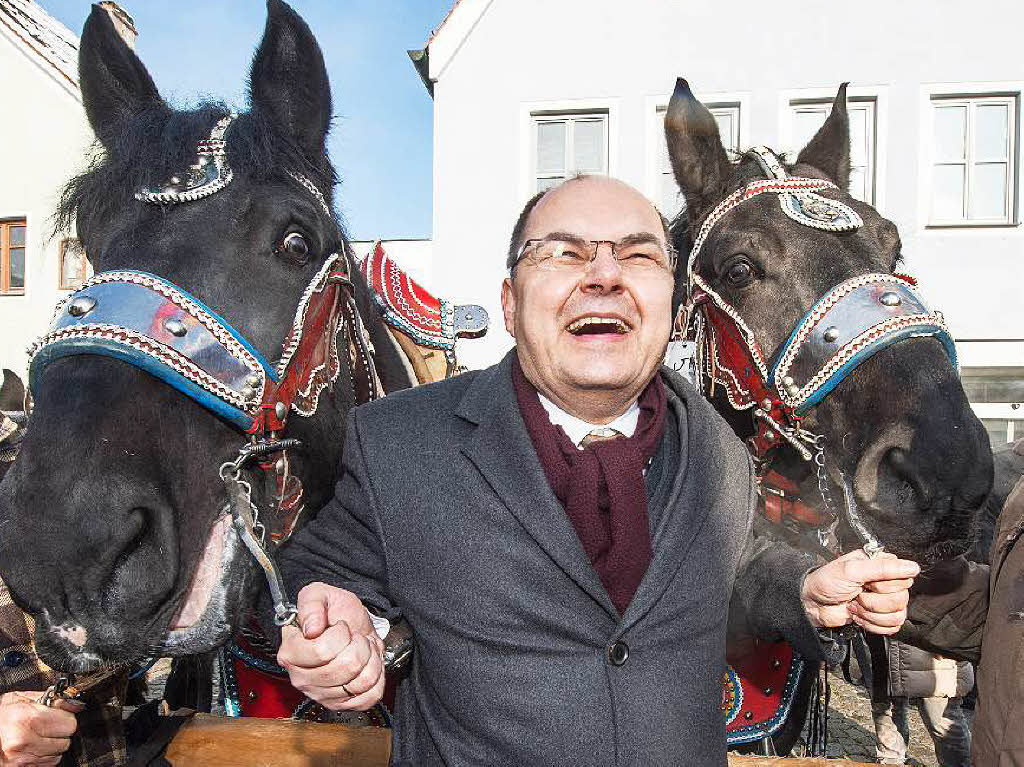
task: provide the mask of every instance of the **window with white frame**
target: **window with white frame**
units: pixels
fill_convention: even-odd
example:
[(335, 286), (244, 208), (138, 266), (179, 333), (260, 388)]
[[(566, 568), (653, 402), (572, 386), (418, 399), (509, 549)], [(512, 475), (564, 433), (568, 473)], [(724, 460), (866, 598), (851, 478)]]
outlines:
[[(846, 100), (850, 127), (850, 143), (851, 171), (848, 191), (854, 198), (873, 205), (875, 201), (876, 127), (876, 99), (872, 97), (855, 97)], [(791, 137), (793, 149), (798, 152), (811, 140), (824, 123), (832, 109), (833, 99), (817, 99), (811, 100), (799, 99), (790, 102)]]
[(933, 96), (931, 103), (932, 135), (931, 225), (991, 225), (1010, 224), (1014, 222), (1015, 194), (1014, 154), (1016, 142), (1016, 116), (1018, 95), (989, 95), (967, 97)]
[(961, 372), (962, 384), (973, 409), (986, 428), (993, 448), (1024, 437), (1024, 367), (1004, 367), (1000, 368), (964, 368)]
[(581, 113), (533, 113), (535, 144), (534, 161), (535, 190), (540, 191), (551, 187), (579, 173), (594, 174), (608, 173), (608, 112), (585, 112)]
[[(657, 203), (662, 214), (671, 220), (685, 208), (685, 201), (674, 177), (664, 136), (664, 121), (667, 110), (666, 106), (657, 107), (657, 123), (659, 131), (657, 143), (659, 150), (659, 173), (657, 195)], [(740, 103), (712, 103), (706, 105), (716, 121), (723, 144), (728, 151), (738, 154), (740, 145)]]

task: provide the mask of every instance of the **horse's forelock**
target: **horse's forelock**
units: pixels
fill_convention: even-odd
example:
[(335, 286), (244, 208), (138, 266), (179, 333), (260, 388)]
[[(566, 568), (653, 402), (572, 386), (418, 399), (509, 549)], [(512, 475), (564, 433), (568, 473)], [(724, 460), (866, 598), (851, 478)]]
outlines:
[[(122, 215), (128, 205), (140, 216), (149, 208), (133, 198), (139, 189), (161, 184), (172, 176), (182, 174), (196, 159), (196, 143), (207, 137), (215, 122), (232, 111), (222, 102), (206, 102), (190, 110), (171, 110), (159, 104), (123, 121), (115, 135), (108, 137), (109, 149), (95, 142), (87, 168), (71, 179), (63, 189), (54, 222), (55, 234), (73, 231), (76, 220), (87, 229), (91, 222), (109, 222)], [(226, 135), (228, 162), (232, 168), (258, 181), (285, 178), (288, 171), (299, 172), (311, 179), (331, 203), (337, 179), (335, 171), (326, 154), (318, 158), (309, 158), (286, 136), (276, 131), (269, 120), (254, 112), (246, 112), (233, 121)]]

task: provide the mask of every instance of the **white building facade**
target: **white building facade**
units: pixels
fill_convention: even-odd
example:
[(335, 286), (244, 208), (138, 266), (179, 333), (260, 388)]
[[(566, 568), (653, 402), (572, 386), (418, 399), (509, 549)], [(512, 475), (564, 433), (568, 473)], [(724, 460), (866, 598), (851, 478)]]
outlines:
[[(26, 347), (47, 328), (57, 300), (82, 282), (91, 273), (88, 261), (73, 232), (54, 232), (54, 216), (62, 185), (85, 165), (93, 135), (84, 113), (77, 71), (78, 37), (31, 0), (0, 0), (0, 77), (4, 119), (0, 123), (0, 329), (0, 364), (25, 377)], [(116, 25), (130, 43), (134, 42), (134, 27), (129, 16), (113, 3), (102, 3), (114, 18)]]
[(666, 165), (662, 116), (677, 75), (686, 77), (697, 95), (714, 110), (726, 143), (738, 149), (762, 143), (786, 151), (798, 150), (824, 119), (840, 81), (849, 81), (854, 173), (850, 192), (872, 203), (899, 227), (908, 268), (931, 303), (944, 312), (956, 339), (966, 388), (996, 443), (1024, 435), (1024, 263), (1024, 231), (1020, 224), (1020, 132), (1024, 61), (1018, 50), (1024, 6), (991, 0), (964, 5), (947, 0), (860, 3), (855, 7), (800, 0), (722, 4), (652, 0), (460, 0), (431, 39), (418, 66), (434, 98), (434, 149), (432, 287), (458, 301), (484, 304), (492, 315), (489, 337), (462, 345), (462, 360), (474, 368), (495, 362), (513, 342), (502, 327), (499, 293), (511, 228), (524, 202), (538, 190), (577, 172), (609, 173), (645, 191), (668, 215), (678, 209), (677, 190)]

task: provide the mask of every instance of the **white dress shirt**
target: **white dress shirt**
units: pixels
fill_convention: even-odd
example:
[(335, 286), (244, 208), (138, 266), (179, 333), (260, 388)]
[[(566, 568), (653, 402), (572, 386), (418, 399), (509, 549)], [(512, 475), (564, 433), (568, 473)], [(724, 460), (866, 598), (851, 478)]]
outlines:
[(606, 425), (591, 424), (564, 411), (538, 391), (539, 399), (553, 425), (560, 426), (572, 442), (580, 449), (582, 441), (587, 435), (596, 430), (612, 429), (627, 437), (632, 437), (637, 427), (640, 411), (637, 400), (633, 401), (624, 413)]

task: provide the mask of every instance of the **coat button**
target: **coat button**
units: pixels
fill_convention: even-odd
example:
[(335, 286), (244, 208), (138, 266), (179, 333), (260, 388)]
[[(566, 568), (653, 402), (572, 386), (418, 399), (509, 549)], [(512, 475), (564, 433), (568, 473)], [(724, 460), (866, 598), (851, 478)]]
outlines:
[(23, 664), (27, 659), (27, 655), (24, 653), (16, 650), (12, 650), (5, 653), (2, 660), (3, 666), (10, 668), (15, 668)]
[(629, 655), (629, 649), (627, 644), (622, 641), (618, 641), (607, 647), (607, 655), (609, 663), (615, 666), (621, 666), (625, 664)]

